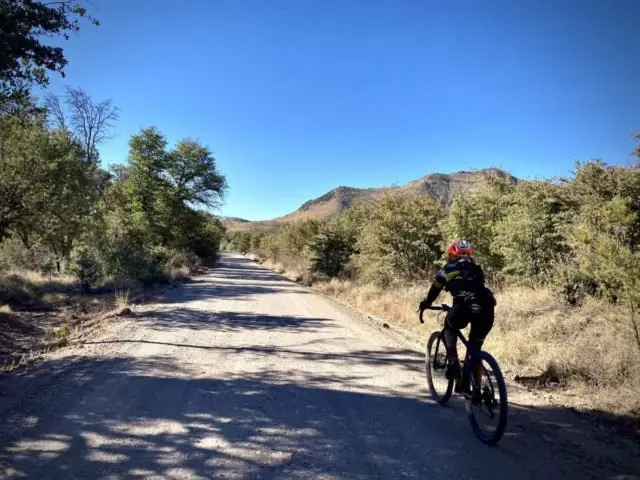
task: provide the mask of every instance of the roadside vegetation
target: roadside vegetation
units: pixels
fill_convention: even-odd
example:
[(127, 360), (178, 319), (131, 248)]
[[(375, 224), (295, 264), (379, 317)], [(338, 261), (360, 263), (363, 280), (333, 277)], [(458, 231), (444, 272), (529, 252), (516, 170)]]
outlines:
[(279, 232), (268, 235), (258, 232), (228, 232), (222, 244), (225, 249), (246, 253), (294, 279), (386, 319), (390, 323), (425, 335), (417, 322), (415, 308), (445, 256), (443, 250), (449, 240), (464, 237), (472, 242), (498, 300), (498, 319), (486, 346), (513, 376), (530, 385), (563, 387), (580, 404), (640, 417), (640, 166), (621, 167), (594, 161), (576, 165), (574, 177), (565, 179), (514, 182), (508, 179), (487, 175), (482, 188), (470, 195), (456, 197), (448, 210), (432, 197), (392, 194), (356, 204), (332, 222), (312, 220), (284, 225)]
[[(209, 149), (195, 140), (183, 139), (172, 145), (157, 127), (146, 127), (130, 138), (128, 158), (101, 158), (100, 145), (112, 136), (119, 117), (119, 109), (109, 100), (96, 101), (83, 89), (68, 87), (64, 95), (35, 98), (34, 87), (48, 85), (48, 72), (61, 72), (67, 62), (62, 49), (39, 43), (43, 34), (62, 37), (78, 31), (85, 22), (98, 24), (79, 3), (71, 1), (49, 3), (20, 1), (3, 3), (4, 37), (12, 47), (0, 51), (0, 316), (5, 326), (0, 335), (0, 354), (26, 350), (35, 341), (43, 342), (54, 337), (64, 345), (72, 333), (67, 315), (76, 317), (128, 302), (129, 291), (186, 278), (196, 269), (215, 260), (225, 227), (211, 212), (221, 201), (228, 185)], [(59, 318), (48, 323), (36, 312), (48, 311), (47, 318)]]

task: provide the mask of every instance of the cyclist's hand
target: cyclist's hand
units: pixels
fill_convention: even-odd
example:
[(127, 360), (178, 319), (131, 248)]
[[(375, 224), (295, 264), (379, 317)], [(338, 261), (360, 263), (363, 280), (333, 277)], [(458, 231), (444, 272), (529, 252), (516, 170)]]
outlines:
[(431, 304), (425, 299), (424, 299), (420, 302), (419, 306), (419, 310), (424, 310), (431, 306)]

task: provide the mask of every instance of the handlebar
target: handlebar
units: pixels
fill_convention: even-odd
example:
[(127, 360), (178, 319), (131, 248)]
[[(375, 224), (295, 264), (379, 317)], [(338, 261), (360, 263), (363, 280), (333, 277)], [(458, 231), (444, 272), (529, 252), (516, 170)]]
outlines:
[(429, 310), (442, 311), (446, 312), (450, 310), (450, 306), (446, 304), (443, 304), (439, 306), (431, 306), (424, 309), (419, 310), (419, 317), (420, 323), (424, 324), (423, 316), (424, 310)]

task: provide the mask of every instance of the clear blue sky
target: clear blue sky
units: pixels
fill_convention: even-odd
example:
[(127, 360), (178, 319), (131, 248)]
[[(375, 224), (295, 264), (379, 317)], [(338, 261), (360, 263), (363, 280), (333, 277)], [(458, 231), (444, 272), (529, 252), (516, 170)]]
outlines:
[(65, 80), (53, 79), (51, 89), (59, 92), (64, 83), (82, 87), (98, 99), (111, 98), (122, 109), (116, 138), (100, 149), (106, 164), (125, 161), (128, 138), (142, 127), (156, 125), (172, 142), (184, 137), (194, 137), (211, 147), (231, 188), (221, 214), (262, 220), (287, 213), (306, 201), (342, 184), (363, 187), (403, 183), (430, 173), (499, 166), (525, 178), (570, 174), (574, 161), (601, 158), (611, 163), (628, 164), (633, 146), (630, 133), (640, 130), (640, 0), (399, 0), (92, 0), (92, 13), (102, 22), (100, 27), (85, 26), (79, 35), (64, 43), (70, 62)]

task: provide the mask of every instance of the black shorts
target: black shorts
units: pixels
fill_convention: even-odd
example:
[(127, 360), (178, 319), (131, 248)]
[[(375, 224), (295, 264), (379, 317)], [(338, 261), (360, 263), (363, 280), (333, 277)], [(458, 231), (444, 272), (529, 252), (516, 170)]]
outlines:
[(470, 322), (471, 326), (469, 336), (469, 341), (472, 347), (477, 350), (481, 349), (485, 339), (492, 328), (494, 322), (495, 312), (495, 307), (490, 304), (488, 305), (474, 304), (469, 305), (463, 302), (455, 302), (447, 314), (445, 328), (458, 330), (466, 327)]

